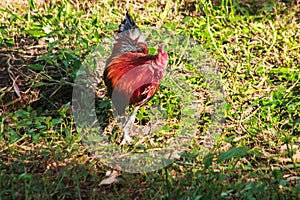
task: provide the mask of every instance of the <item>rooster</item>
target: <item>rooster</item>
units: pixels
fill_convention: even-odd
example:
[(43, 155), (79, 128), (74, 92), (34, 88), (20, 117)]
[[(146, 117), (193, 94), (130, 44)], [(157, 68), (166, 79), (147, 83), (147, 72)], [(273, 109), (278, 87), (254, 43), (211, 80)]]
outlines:
[(134, 106), (134, 109), (127, 121), (124, 123), (122, 128), (123, 132), (123, 139), (120, 145), (129, 144), (133, 141), (132, 140), (129, 134), (131, 131), (137, 112), (141, 106), (145, 104), (153, 97), (160, 85), (160, 81), (163, 77), (168, 61), (168, 57), (167, 53), (163, 52), (163, 45), (158, 45), (158, 55), (149, 55), (147, 46), (145, 42), (145, 38), (141, 33), (140, 29), (135, 23), (127, 11), (125, 20), (120, 24), (119, 29), (116, 35), (112, 53), (106, 62), (106, 64), (103, 76), (109, 97), (110, 97), (115, 108), (119, 115), (123, 115), (127, 106)]

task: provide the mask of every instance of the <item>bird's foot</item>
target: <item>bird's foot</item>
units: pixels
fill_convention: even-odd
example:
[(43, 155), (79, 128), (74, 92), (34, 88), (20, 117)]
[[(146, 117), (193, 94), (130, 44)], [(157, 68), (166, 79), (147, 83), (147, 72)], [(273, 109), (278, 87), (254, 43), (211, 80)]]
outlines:
[(121, 143), (119, 144), (121, 145), (125, 145), (127, 142), (127, 144), (131, 144), (131, 143), (133, 140), (128, 134), (124, 133), (123, 139)]
[(129, 144), (134, 140), (129, 136), (129, 133), (133, 132), (132, 131), (132, 125), (133, 125), (135, 120), (136, 114), (139, 108), (139, 106), (136, 106), (134, 109), (134, 110), (130, 116), (128, 120), (124, 125), (122, 129), (123, 129), (123, 134), (124, 132), (122, 143), (121, 141), (121, 145)]

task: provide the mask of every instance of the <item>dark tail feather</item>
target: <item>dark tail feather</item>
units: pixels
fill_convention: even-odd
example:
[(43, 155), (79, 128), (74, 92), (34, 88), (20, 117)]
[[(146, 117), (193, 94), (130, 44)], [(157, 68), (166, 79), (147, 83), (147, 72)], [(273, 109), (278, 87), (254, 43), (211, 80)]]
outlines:
[(134, 28), (138, 28), (137, 26), (128, 12), (129, 11), (127, 11), (125, 20), (120, 24), (119, 29), (119, 33), (122, 32), (130, 30)]
[(107, 65), (111, 62), (113, 58), (122, 54), (129, 52), (137, 52), (141, 53), (148, 54), (148, 50), (146, 45), (145, 42), (145, 38), (141, 33), (138, 27), (135, 23), (130, 15), (127, 11), (125, 20), (120, 24), (119, 29), (116, 35), (115, 36), (115, 40), (112, 53), (110, 57), (107, 61)]

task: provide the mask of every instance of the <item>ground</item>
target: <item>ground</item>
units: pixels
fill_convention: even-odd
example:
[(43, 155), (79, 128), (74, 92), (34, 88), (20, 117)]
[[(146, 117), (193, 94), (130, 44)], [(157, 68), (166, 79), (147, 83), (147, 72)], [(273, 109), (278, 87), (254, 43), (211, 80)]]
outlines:
[[(199, 0), (177, 2), (171, 1), (156, 2), (74, 1), (61, 0), (53, 1), (17, 1), (2, 1), (0, 8), (0, 149), (0, 199), (204, 199), (299, 199), (300, 189), (300, 84), (299, 80), (300, 26), (299, 1), (207, 1)], [(196, 133), (185, 152), (179, 152), (173, 162), (163, 168), (143, 173), (131, 173), (118, 171), (118, 181), (107, 185), (99, 184), (111, 169), (84, 143), (72, 110), (74, 103), (72, 96), (76, 78), (85, 62), (106, 39), (114, 33), (128, 8), (140, 28), (167, 28), (181, 35), (192, 37), (205, 51), (212, 64), (209, 69), (203, 68), (206, 73), (200, 73), (188, 48), (184, 50), (177, 46), (165, 45), (169, 55), (169, 72), (154, 98), (138, 112), (136, 126), (151, 128), (155, 122), (165, 124), (163, 128), (150, 137), (137, 137), (133, 144), (120, 147), (117, 152), (141, 152), (161, 149), (177, 137), (181, 127), (192, 128)], [(114, 120), (110, 102), (101, 78), (97, 77), (97, 87), (93, 91), (96, 96), (95, 102), (97, 118), (112, 142), (118, 145), (122, 139), (120, 129)], [(197, 103), (196, 122), (193, 127), (183, 126), (183, 111), (182, 96), (192, 97), (179, 90), (169, 88), (175, 83), (180, 86), (190, 86), (189, 92)], [(205, 139), (212, 126), (217, 115), (213, 108), (218, 108), (222, 117), (219, 130), (213, 133), (214, 141)], [(160, 104), (165, 117), (162, 121), (152, 120), (155, 104)], [(213, 99), (221, 96), (222, 104), (213, 104), (221, 98)], [(212, 91), (218, 90), (220, 95), (213, 96)], [(169, 34), (168, 39), (177, 40)], [(156, 46), (149, 50), (155, 53)], [(177, 83), (173, 77), (179, 77)]]

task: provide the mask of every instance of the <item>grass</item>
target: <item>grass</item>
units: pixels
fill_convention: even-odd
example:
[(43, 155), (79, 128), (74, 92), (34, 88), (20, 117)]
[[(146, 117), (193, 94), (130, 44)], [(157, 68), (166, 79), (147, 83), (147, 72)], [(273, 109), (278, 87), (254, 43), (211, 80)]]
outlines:
[[(299, 54), (300, 50), (299, 27), (300, 22), (299, 1), (235, 1), (231, 0), (209, 1), (202, 0), (177, 2), (167, 1), (163, 3), (153, 2), (118, 2), (111, 1), (99, 2), (58, 0), (52, 3), (34, 2), (30, 0), (24, 6), (24, 2), (17, 2), (13, 5), (6, 3), (1, 6), (0, 41), (0, 159), (0, 199), (215, 199), (300, 199), (300, 109)], [(123, 171), (119, 182), (108, 185), (99, 185), (109, 168), (83, 145), (81, 134), (77, 131), (72, 113), (72, 91), (76, 74), (87, 58), (107, 36), (111, 36), (124, 16), (127, 7), (139, 25), (143, 28), (151, 27), (172, 29), (175, 33), (191, 37), (201, 45), (212, 59), (217, 72), (221, 77), (216, 84), (221, 84), (225, 100), (225, 107), (221, 133), (216, 135), (217, 141), (203, 154), (204, 137), (213, 120), (211, 112), (214, 103), (208, 77), (198, 72), (187, 60), (193, 56), (178, 47), (168, 49), (170, 60), (169, 64), (170, 76), (178, 74), (179, 78), (176, 84), (190, 87), (194, 97), (199, 103), (199, 119), (196, 125), (196, 135), (186, 152), (181, 152), (180, 157), (166, 167), (150, 172), (132, 174)], [(150, 120), (154, 105), (160, 103), (166, 119), (165, 129), (156, 133), (152, 140), (134, 141), (141, 149), (153, 146), (161, 148), (176, 135), (181, 126), (180, 92), (168, 89), (171, 79), (166, 78), (155, 97), (138, 112), (138, 122), (145, 127)], [(113, 129), (106, 133), (117, 142), (121, 139), (120, 130), (112, 124), (109, 101), (105, 95), (104, 86), (100, 84), (96, 98), (97, 116), (103, 127), (109, 125)], [(130, 147), (123, 147), (122, 151), (141, 151)]]

